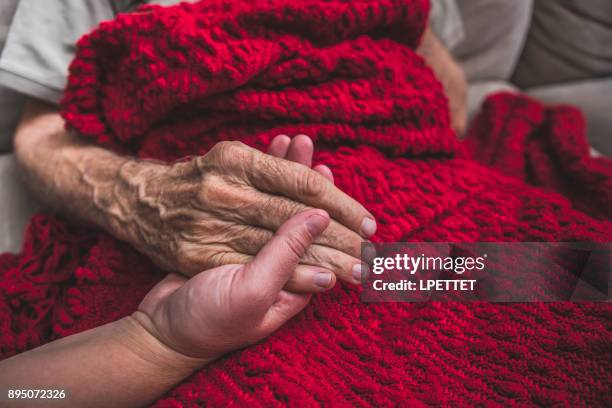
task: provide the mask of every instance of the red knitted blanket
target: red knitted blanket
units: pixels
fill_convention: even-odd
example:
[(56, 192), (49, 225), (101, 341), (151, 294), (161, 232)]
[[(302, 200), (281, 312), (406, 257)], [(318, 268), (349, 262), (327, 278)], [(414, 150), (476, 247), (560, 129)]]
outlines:
[[(546, 107), (525, 97), (505, 94), (490, 98), (464, 143), (459, 144), (450, 128), (447, 103), (440, 84), (414, 51), (427, 20), (428, 0), (333, 0), (287, 1), (210, 0), (166, 8), (148, 6), (132, 14), (121, 15), (80, 40), (64, 102), (64, 116), (69, 126), (91, 140), (143, 157), (170, 160), (206, 152), (218, 140), (236, 139), (263, 149), (274, 135), (305, 133), (315, 138), (315, 161), (330, 166), (338, 186), (364, 204), (376, 217), (379, 225), (376, 241), (611, 241), (612, 166), (607, 160), (589, 158), (581, 114), (569, 107)], [(218, 361), (189, 378), (158, 402), (158, 406), (235, 405), (263, 406), (300, 405), (392, 406), (421, 405), (523, 405), (612, 406), (611, 305), (590, 303), (502, 304), (479, 303), (365, 304), (359, 301), (359, 288), (339, 283), (330, 293), (315, 296), (308, 308), (266, 341)], [(32, 219), (21, 255), (0, 254), (0, 355), (5, 357), (130, 314), (163, 273), (132, 249), (99, 231), (86, 230), (61, 219), (40, 214)]]

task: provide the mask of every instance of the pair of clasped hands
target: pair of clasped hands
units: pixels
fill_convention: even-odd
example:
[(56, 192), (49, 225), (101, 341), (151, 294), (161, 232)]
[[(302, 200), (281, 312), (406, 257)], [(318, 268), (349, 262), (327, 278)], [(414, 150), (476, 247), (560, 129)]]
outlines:
[(323, 292), (333, 287), (338, 279), (357, 285), (362, 280), (361, 244), (376, 232), (375, 219), (363, 206), (335, 187), (331, 170), (323, 165), (312, 167), (313, 143), (309, 137), (301, 135), (292, 138), (281, 134), (272, 140), (267, 155), (237, 142), (222, 142), (195, 162), (174, 164), (174, 174), (183, 179), (197, 167), (202, 194), (198, 196), (199, 204), (189, 206), (190, 228), (183, 226), (182, 241), (174, 245), (175, 257), (168, 256), (168, 250), (151, 251), (148, 255), (167, 269), (182, 272), (170, 274), (153, 288), (144, 299), (133, 317), (158, 340), (178, 353), (207, 363), (229, 352), (254, 343), (268, 336), (304, 308), (310, 300), (313, 293)]

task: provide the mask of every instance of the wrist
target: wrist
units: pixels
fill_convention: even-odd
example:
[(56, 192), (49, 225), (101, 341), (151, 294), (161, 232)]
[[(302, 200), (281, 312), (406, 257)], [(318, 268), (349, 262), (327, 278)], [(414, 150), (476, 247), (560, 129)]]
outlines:
[(114, 187), (113, 205), (107, 207), (106, 217), (109, 221), (109, 232), (114, 236), (128, 243), (134, 248), (148, 257), (158, 266), (167, 271), (176, 271), (185, 272), (178, 263), (177, 254), (179, 250), (178, 235), (173, 221), (178, 218), (189, 217), (190, 205), (196, 201), (198, 191), (197, 175), (191, 163), (166, 164), (161, 162), (131, 158), (127, 160), (119, 166)]
[(170, 380), (178, 382), (187, 377), (210, 362), (209, 360), (187, 356), (173, 349), (161, 341), (156, 334), (148, 318), (144, 313), (138, 311), (133, 314), (115, 322), (113, 340), (130, 356), (147, 368), (151, 372)]
[(115, 237), (127, 242), (142, 252), (147, 252), (142, 238), (147, 236), (147, 226), (143, 224), (142, 220), (152, 221), (155, 214), (151, 213), (152, 203), (146, 198), (156, 196), (163, 182), (163, 177), (167, 170), (168, 166), (162, 163), (134, 158), (125, 159), (117, 168), (115, 180), (113, 184), (113, 204), (103, 207), (110, 232)]

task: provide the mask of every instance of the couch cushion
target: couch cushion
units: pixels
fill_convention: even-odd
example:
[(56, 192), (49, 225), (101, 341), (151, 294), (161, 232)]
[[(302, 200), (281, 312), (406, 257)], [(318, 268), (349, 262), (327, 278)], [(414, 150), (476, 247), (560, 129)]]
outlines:
[(528, 31), (531, 14), (533, 0), (461, 0), (458, 4), (463, 23), (465, 34), (465, 39), (457, 48), (452, 50), (454, 55), (464, 70), (469, 81), (496, 80), (507, 81), (511, 76), (522, 51), (524, 41)]
[[(15, 125), (20, 114), (23, 101), (23, 97), (14, 92), (0, 86), (0, 153), (4, 153), (9, 152), (12, 148), (12, 138)], [(0, 54), (2, 51), (17, 4), (17, 0), (3, 0), (0, 3)]]
[(12, 149), (12, 142), (15, 128), (18, 122), (22, 109), (24, 101), (24, 96), (6, 88), (0, 87), (0, 154), (10, 152)]
[(534, 15), (524, 50), (512, 80), (519, 87), (523, 88), (597, 77), (612, 76), (612, 0), (548, 0), (535, 2)]
[(465, 40), (465, 35), (462, 18), (457, 4), (457, 0), (431, 0), (431, 6), (429, 19), (432, 30), (448, 50), (452, 51)]
[(8, 251), (15, 252), (21, 248), (24, 230), (30, 217), (40, 208), (39, 204), (35, 201), (25, 187), (19, 176), (18, 170), (13, 154), (4, 154), (0, 156), (0, 254)]

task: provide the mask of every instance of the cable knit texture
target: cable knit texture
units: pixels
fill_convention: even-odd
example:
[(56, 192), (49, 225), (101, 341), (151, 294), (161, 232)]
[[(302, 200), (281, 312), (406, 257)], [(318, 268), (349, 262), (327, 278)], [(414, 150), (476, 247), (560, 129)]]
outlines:
[[(459, 144), (450, 128), (447, 102), (440, 84), (415, 51), (428, 17), (427, 0), (370, 0), (286, 1), (209, 0), (165, 8), (150, 5), (106, 23), (79, 41), (77, 56), (71, 66), (63, 113), (68, 125), (89, 139), (120, 151), (168, 161), (203, 153), (219, 140), (239, 140), (263, 150), (275, 134), (309, 134), (316, 142), (315, 160), (332, 168), (337, 185), (372, 211), (379, 223), (376, 241), (611, 241), (611, 162), (589, 158), (581, 115), (570, 107), (546, 107), (523, 96), (500, 94), (489, 99), (464, 143)], [(609, 304), (360, 303), (359, 288), (339, 283), (330, 293), (315, 296), (307, 309), (264, 342), (233, 354), (197, 372), (158, 401), (157, 406), (369, 406), (478, 405), (611, 406), (612, 310)], [(77, 227), (65, 220), (40, 214), (31, 220), (22, 254), (0, 256), (0, 354), (5, 357), (130, 314), (163, 273), (129, 247), (100, 232)]]

